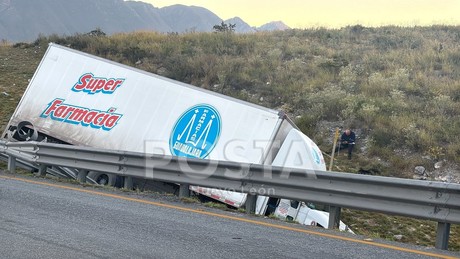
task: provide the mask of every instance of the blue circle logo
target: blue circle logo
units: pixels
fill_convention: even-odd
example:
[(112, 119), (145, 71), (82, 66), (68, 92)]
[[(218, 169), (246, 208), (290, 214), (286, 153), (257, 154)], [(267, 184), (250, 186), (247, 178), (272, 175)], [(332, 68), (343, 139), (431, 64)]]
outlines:
[(219, 138), (221, 130), (221, 118), (217, 110), (212, 106), (205, 104), (200, 104), (190, 108), (182, 114), (176, 122), (174, 127), (171, 133), (169, 143), (171, 154), (176, 156), (198, 158), (206, 158), (214, 148)]

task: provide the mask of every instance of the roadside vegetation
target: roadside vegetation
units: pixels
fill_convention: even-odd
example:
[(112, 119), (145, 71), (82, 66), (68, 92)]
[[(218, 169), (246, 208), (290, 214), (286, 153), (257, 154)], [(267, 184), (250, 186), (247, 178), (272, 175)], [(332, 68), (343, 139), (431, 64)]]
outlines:
[[(164, 76), (267, 107), (282, 110), (295, 120), (300, 129), (315, 141), (326, 154), (332, 149), (332, 138), (336, 127), (352, 127), (359, 137), (354, 158), (350, 162), (341, 155), (336, 160), (334, 170), (354, 173), (365, 172), (377, 175), (412, 178), (415, 165), (421, 165), (432, 171), (436, 162), (441, 162), (458, 171), (460, 164), (460, 43), (460, 26), (440, 26), (405, 28), (390, 26), (378, 28), (368, 28), (357, 25), (335, 30), (323, 28), (277, 32), (263, 32), (252, 34), (236, 34), (229, 30), (212, 33), (164, 34), (141, 32), (108, 36), (101, 32), (66, 36), (41, 36), (35, 42), (11, 44), (3, 40), (0, 45), (0, 128), (2, 132), (28, 84), (50, 41)], [(405, 228), (398, 225), (410, 226), (402, 235), (401, 241), (433, 246), (435, 226), (431, 223), (400, 218), (387, 217), (373, 213), (361, 213), (344, 211), (344, 221), (351, 226), (356, 225), (356, 233), (371, 234), (391, 239)], [(459, 227), (452, 226), (450, 249), (460, 250)], [(427, 233), (419, 237), (414, 233)], [(388, 223), (389, 229), (382, 227)]]

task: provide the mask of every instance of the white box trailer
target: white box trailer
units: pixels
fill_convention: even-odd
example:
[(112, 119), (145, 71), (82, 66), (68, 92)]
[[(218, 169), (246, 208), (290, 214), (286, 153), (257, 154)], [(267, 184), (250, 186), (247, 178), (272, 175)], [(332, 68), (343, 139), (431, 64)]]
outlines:
[[(58, 142), (114, 150), (120, 150), (249, 163), (268, 164), (280, 166), (322, 170), (327, 169), (321, 152), (314, 142), (298, 130), (294, 124), (284, 113), (232, 98), (81, 52), (51, 43), (9, 122), (2, 137), (11, 139)], [(256, 209), (258, 214), (267, 214), (272, 213), (283, 218), (289, 218), (309, 225), (315, 223), (327, 228), (328, 213), (311, 209), (306, 204), (260, 196), (257, 201)], [(241, 207), (245, 202), (246, 194), (192, 186), (192, 190), (235, 207)], [(25, 128), (32, 129), (33, 134), (24, 133)]]

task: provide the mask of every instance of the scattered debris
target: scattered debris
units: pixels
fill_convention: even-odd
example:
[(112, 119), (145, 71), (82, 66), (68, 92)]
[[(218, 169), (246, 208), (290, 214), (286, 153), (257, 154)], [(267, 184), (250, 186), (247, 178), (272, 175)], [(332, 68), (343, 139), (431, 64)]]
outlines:
[(425, 167), (421, 166), (416, 166), (414, 170), (415, 170), (415, 173), (422, 176), (425, 175), (426, 170)]
[(400, 235), (395, 235), (393, 236), (395, 240), (396, 240), (400, 241), (403, 237), (403, 235), (399, 234)]
[(422, 166), (416, 166), (414, 169), (414, 173), (413, 179), (420, 180), (427, 180), (428, 176), (427, 175), (426, 168)]
[(442, 161), (439, 161), (435, 163), (434, 166), (435, 169), (440, 169), (442, 167), (443, 163)]

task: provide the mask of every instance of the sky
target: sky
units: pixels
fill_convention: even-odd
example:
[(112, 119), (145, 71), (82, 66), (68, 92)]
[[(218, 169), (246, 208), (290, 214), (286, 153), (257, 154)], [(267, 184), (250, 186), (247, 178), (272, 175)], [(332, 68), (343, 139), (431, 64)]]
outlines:
[(455, 25), (460, 25), (460, 0), (282, 0), (208, 0), (140, 0), (149, 3), (156, 7), (162, 7), (177, 4), (200, 6), (208, 9), (224, 20), (237, 16), (241, 18), (251, 26), (260, 26), (271, 21), (282, 21), (291, 28), (315, 28), (319, 27), (336, 28), (358, 24), (369, 27), (388, 25), (411, 26), (420, 25), (420, 26), (436, 24)]

